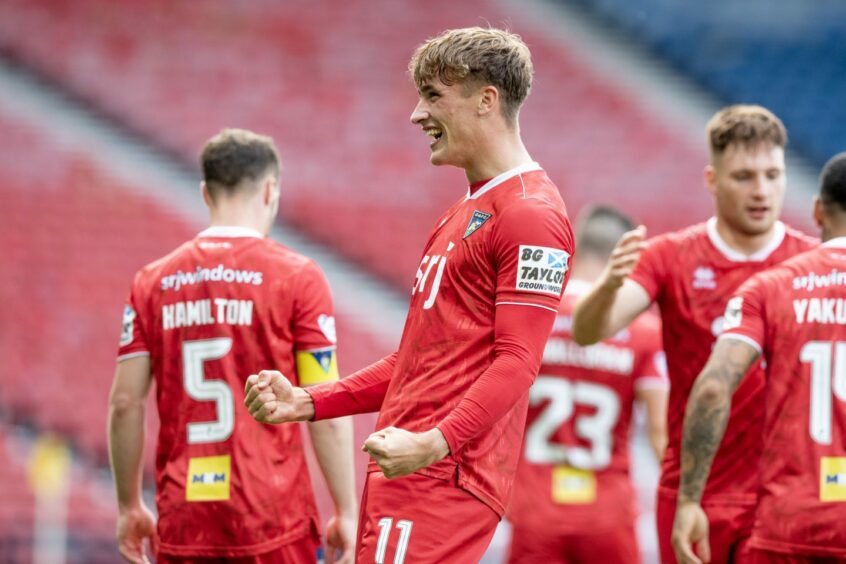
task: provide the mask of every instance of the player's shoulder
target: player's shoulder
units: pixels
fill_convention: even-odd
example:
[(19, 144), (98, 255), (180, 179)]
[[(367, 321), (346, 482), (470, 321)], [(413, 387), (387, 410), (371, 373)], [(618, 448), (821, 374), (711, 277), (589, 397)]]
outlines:
[(687, 247), (692, 243), (705, 243), (708, 239), (707, 222), (702, 222), (685, 227), (681, 229), (664, 233), (651, 238), (648, 243), (658, 245), (676, 247), (676, 248)]
[(744, 284), (744, 290), (748, 291), (773, 289), (778, 292), (784, 292), (798, 284), (812, 272), (816, 269), (826, 267), (822, 249), (817, 245), (811, 248), (798, 252), (784, 261), (754, 275)]
[[(509, 222), (529, 222), (543, 218), (555, 218), (569, 224), (566, 207), (558, 190), (543, 171), (533, 171), (519, 176), (528, 177), (512, 190), (502, 192), (502, 197), (498, 198), (495, 207), (500, 219)], [(533, 180), (527, 180), (539, 176)]]
[(792, 254), (800, 253), (818, 246), (820, 242), (818, 238), (814, 237), (784, 223), (784, 239), (782, 245), (785, 248)]
[(690, 256), (692, 250), (698, 246), (705, 246), (707, 251), (708, 239), (707, 224), (703, 222), (677, 230), (664, 233), (652, 237), (647, 240), (646, 254), (657, 254), (664, 256)]
[(164, 272), (168, 270), (171, 266), (180, 262), (186, 254), (188, 254), (195, 244), (195, 239), (191, 239), (183, 243), (165, 255), (145, 265), (136, 272), (135, 279), (136, 283), (145, 283), (159, 277)]
[(256, 252), (268, 259), (293, 266), (304, 266), (314, 264), (314, 261), (309, 257), (287, 246), (282, 243), (269, 238), (261, 239), (260, 244), (256, 246)]

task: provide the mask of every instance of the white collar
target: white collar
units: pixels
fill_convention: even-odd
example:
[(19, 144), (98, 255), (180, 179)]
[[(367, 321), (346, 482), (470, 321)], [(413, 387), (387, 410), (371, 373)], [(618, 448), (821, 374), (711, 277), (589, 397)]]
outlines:
[(715, 216), (708, 220), (706, 225), (708, 237), (717, 250), (729, 260), (733, 262), (761, 262), (765, 260), (780, 246), (784, 239), (786, 231), (785, 225), (779, 220), (775, 221), (774, 228), (771, 240), (762, 248), (756, 252), (750, 255), (746, 255), (738, 251), (733, 249), (722, 239), (717, 230), (717, 220)]
[(211, 226), (198, 234), (197, 237), (215, 237), (230, 238), (241, 237), (264, 238), (260, 232), (251, 228), (239, 226)]
[(542, 169), (538, 163), (533, 161), (516, 167), (500, 174), (490, 180), (481, 187), (475, 193), (471, 194), (469, 188), (466, 199), (477, 199), (482, 195), (513, 177), (528, 172), (542, 170)]
[(825, 242), (820, 246), (828, 248), (829, 247), (846, 249), (846, 236), (842, 236), (840, 237), (836, 237)]

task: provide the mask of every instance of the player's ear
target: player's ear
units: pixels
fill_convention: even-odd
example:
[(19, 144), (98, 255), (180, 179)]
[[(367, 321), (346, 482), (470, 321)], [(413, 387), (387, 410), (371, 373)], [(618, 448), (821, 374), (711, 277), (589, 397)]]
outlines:
[(477, 109), (479, 117), (489, 114), (495, 110), (499, 104), (500, 100), (498, 89), (492, 85), (488, 85), (481, 88)]
[(208, 207), (212, 207), (213, 203), (212, 199), (205, 181), (201, 181), (200, 186), (200, 190), (203, 200)]
[(271, 205), (277, 197), (276, 190), (277, 183), (276, 182), (275, 176), (271, 175), (266, 177), (262, 185), (262, 197), (264, 205)]
[(815, 195), (813, 205), (813, 218), (817, 227), (822, 228), (824, 219), (824, 211), (822, 203), (819, 197)]
[(715, 195), (717, 190), (716, 170), (713, 164), (709, 164), (704, 167), (703, 173), (703, 179), (706, 187), (710, 194)]

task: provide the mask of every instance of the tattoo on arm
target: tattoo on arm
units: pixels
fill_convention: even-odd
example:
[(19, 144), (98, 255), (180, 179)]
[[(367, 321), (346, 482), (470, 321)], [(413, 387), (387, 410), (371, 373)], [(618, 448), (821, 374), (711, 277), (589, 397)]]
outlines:
[(695, 381), (686, 409), (682, 438), (681, 479), (679, 491), (679, 501), (700, 501), (713, 459), (722, 439), (730, 412), (731, 397), (747, 370), (759, 356), (759, 351), (747, 343), (736, 339), (725, 338), (718, 341), (706, 365)]

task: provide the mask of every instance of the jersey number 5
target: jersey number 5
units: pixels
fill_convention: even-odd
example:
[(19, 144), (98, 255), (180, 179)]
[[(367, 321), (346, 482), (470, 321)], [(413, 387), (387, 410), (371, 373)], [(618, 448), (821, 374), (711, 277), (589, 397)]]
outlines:
[[(841, 401), (846, 402), (846, 343), (842, 342), (810, 341), (804, 345), (800, 352), (800, 360), (804, 363), (810, 363), (811, 383), (809, 432), (813, 440), (819, 444), (828, 445), (832, 444), (832, 414), (833, 402), (832, 393)], [(833, 361), (833, 377), (832, 374), (832, 359)]]
[[(549, 400), (549, 405), (544, 409), (527, 430), (525, 442), (525, 457), (530, 462), (538, 464), (566, 464), (583, 470), (601, 470), (610, 464), (613, 442), (612, 431), (618, 420), (620, 409), (620, 402), (614, 391), (602, 385), (585, 382), (572, 382), (563, 378), (539, 375), (530, 390), (529, 401), (532, 406)], [(590, 447), (560, 445), (549, 441), (562, 425), (572, 417), (576, 404), (594, 407), (596, 413), (580, 415), (574, 422), (576, 435), (590, 443)]]
[(199, 401), (215, 401), (216, 405), (217, 419), (211, 422), (191, 423), (187, 424), (187, 443), (192, 444), (219, 442), (228, 439), (234, 428), (234, 396), (228, 384), (221, 380), (205, 380), (204, 375), (204, 362), (221, 359), (232, 349), (232, 338), (216, 338), (183, 342), (182, 351), (184, 387), (187, 394), (192, 398)]

